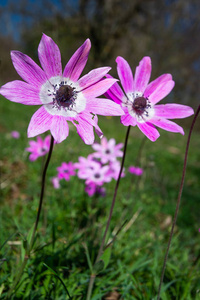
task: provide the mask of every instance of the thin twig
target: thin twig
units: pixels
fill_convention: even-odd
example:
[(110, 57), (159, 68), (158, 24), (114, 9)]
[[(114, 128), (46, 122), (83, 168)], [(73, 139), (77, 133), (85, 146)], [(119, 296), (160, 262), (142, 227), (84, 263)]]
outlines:
[[(106, 227), (101, 244), (99, 249), (95, 263), (96, 264), (100, 259), (101, 255), (102, 255), (106, 237), (109, 227), (112, 216), (115, 203), (117, 194), (118, 188), (120, 181), (125, 159), (127, 146), (130, 129), (130, 126), (128, 126), (128, 127), (125, 139), (123, 155), (121, 165), (120, 171), (118, 177), (116, 184), (112, 202), (110, 210), (109, 215), (107, 222)], [(86, 300), (90, 300), (94, 282), (95, 280), (96, 274), (92, 273), (90, 277), (90, 280), (87, 293), (87, 297)]]
[(31, 238), (30, 244), (27, 247), (25, 256), (18, 273), (13, 284), (13, 285), (7, 295), (7, 299), (10, 299), (12, 294), (20, 279), (24, 271), (24, 269), (26, 265), (33, 247), (35, 237), (35, 233), (36, 233), (39, 220), (41, 212), (44, 194), (45, 186), (45, 181), (47, 169), (49, 164), (53, 148), (54, 143), (54, 139), (52, 135), (51, 138), (51, 142), (49, 151), (48, 155), (44, 168), (42, 176), (41, 190), (40, 195), (39, 207), (38, 208), (36, 220)]
[(170, 247), (172, 239), (174, 233), (174, 229), (176, 224), (179, 208), (182, 194), (183, 189), (187, 163), (188, 153), (190, 142), (191, 136), (194, 126), (195, 123), (200, 110), (200, 106), (199, 106), (192, 122), (188, 137), (186, 146), (184, 162), (182, 176), (179, 192), (177, 201), (175, 213), (174, 217), (170, 234), (168, 243), (167, 248), (164, 259), (162, 270), (159, 287), (158, 292), (157, 300), (161, 299), (160, 298), (161, 290), (162, 285), (168, 257)]

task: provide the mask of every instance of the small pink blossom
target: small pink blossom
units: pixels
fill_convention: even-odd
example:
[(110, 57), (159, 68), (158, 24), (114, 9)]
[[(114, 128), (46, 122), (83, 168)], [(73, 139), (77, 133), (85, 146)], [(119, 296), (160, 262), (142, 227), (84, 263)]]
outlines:
[(32, 140), (30, 141), (29, 142), (30, 147), (26, 148), (25, 150), (32, 153), (30, 155), (29, 157), (30, 162), (31, 161), (35, 161), (38, 157), (43, 156), (47, 153), (48, 153), (50, 146), (50, 142), (51, 136), (49, 135), (47, 136), (46, 136), (44, 140), (39, 136), (37, 137), (37, 141)]
[(95, 194), (96, 190), (96, 184), (92, 182), (91, 183), (86, 185), (85, 188), (85, 192), (91, 197)]
[[(124, 92), (116, 82), (106, 93), (106, 97), (121, 105), (122, 109), (125, 111), (121, 118), (121, 123), (125, 126), (136, 126), (152, 141), (156, 141), (160, 134), (159, 133), (155, 126), (171, 132), (177, 132), (184, 134), (183, 128), (168, 119), (186, 118), (194, 113), (191, 107), (179, 104), (165, 104), (157, 105), (157, 103), (169, 94), (173, 88), (175, 83), (172, 79), (171, 74), (164, 74), (159, 77), (150, 83), (149, 83), (151, 72), (151, 61), (150, 57), (145, 57), (140, 61), (139, 65), (136, 69), (134, 78), (130, 67), (127, 61), (123, 58), (119, 56), (116, 60), (117, 64), (117, 70)], [(109, 74), (106, 78), (112, 78)]]
[(11, 51), (11, 56), (13, 64), (17, 72), (24, 81), (16, 80), (3, 85), (0, 89), (0, 93), (9, 100), (15, 102), (27, 105), (42, 105), (33, 115), (28, 127), (28, 137), (33, 137), (43, 133), (49, 130), (57, 143), (59, 143), (66, 139), (69, 133), (69, 129), (68, 122), (72, 122), (80, 136), (86, 144), (92, 144), (94, 140), (93, 126), (98, 135), (102, 135), (101, 130), (97, 124), (98, 120), (96, 115), (117, 116), (125, 114), (119, 105), (107, 99), (98, 99), (97, 97), (104, 94), (113, 84), (117, 80), (112, 78), (104, 78), (111, 68), (109, 67), (103, 67), (92, 70), (87, 74), (80, 78), (80, 76), (86, 64), (91, 46), (89, 38), (78, 48), (66, 65), (62, 72), (61, 54), (57, 44), (48, 36), (43, 33), (38, 49), (38, 56), (42, 68), (35, 63), (30, 57), (18, 51)]
[(110, 182), (111, 181), (111, 177), (107, 175), (109, 169), (109, 165), (103, 166), (99, 162), (89, 159), (88, 161), (88, 165), (83, 169), (80, 164), (79, 166), (78, 175), (79, 178), (87, 180), (86, 181), (86, 185), (91, 183), (95, 183), (95, 184), (100, 186), (102, 185), (106, 182)]
[(96, 194), (101, 196), (104, 197), (105, 197), (106, 193), (106, 191), (104, 187), (96, 185), (96, 184), (92, 182), (88, 184), (87, 184), (85, 188), (85, 192), (91, 197)]
[(99, 158), (102, 163), (104, 164), (115, 161), (117, 157), (121, 157), (123, 156), (123, 152), (120, 150), (123, 146), (123, 144), (121, 143), (116, 145), (116, 142), (114, 138), (112, 138), (109, 140), (108, 141), (106, 137), (103, 137), (100, 142), (100, 144), (98, 143), (94, 143), (92, 146), (92, 147), (96, 152), (93, 153), (93, 157), (98, 158)]
[(60, 179), (57, 177), (53, 177), (51, 180), (54, 188), (57, 189), (61, 188), (60, 187)]
[[(110, 162), (108, 171), (107, 175), (110, 177), (115, 179), (116, 181), (118, 178), (121, 166), (120, 162), (116, 160), (117, 161)], [(121, 175), (121, 177), (124, 177), (125, 175), (125, 169), (123, 168)]]
[(75, 171), (75, 167), (73, 163), (71, 162), (65, 163), (67, 162), (63, 162), (60, 167), (57, 168), (58, 174), (58, 178), (61, 179), (66, 179), (64, 180), (69, 181), (71, 176), (74, 176), (76, 174)]
[(84, 178), (86, 172), (88, 171), (86, 170), (94, 169), (96, 164), (96, 163), (93, 159), (92, 155), (88, 155), (88, 157), (87, 158), (79, 156), (81, 157), (78, 158), (79, 162), (75, 163), (74, 164), (75, 168), (79, 170), (78, 171), (77, 176), (82, 179), (85, 178), (85, 176)]
[(138, 167), (130, 166), (128, 170), (129, 170), (130, 173), (136, 175), (137, 176), (141, 176), (143, 173), (143, 169)]
[(20, 133), (17, 131), (12, 131), (11, 134), (12, 137), (16, 139), (18, 139), (20, 137)]

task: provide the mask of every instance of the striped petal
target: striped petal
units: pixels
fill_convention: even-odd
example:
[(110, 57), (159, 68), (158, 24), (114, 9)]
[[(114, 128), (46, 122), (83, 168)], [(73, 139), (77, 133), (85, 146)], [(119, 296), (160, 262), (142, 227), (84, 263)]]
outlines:
[(155, 104), (157, 103), (169, 94), (173, 88), (175, 84), (176, 83), (172, 80), (164, 82), (163, 82), (159, 85), (157, 87), (148, 98), (151, 102), (151, 103)]
[(102, 98), (96, 98), (94, 99), (88, 100), (87, 103), (86, 107), (87, 111), (88, 111), (95, 114), (107, 116), (120, 116), (124, 114), (124, 112), (120, 106), (120, 105), (110, 100)]
[(48, 80), (43, 70), (28, 56), (18, 51), (11, 51), (11, 56), (13, 64), (17, 72), (21, 77), (22, 79), (31, 84), (37, 87), (38, 85), (39, 87)]
[(76, 119), (76, 122), (73, 122), (77, 129), (77, 131), (80, 137), (81, 137), (85, 144), (86, 144), (90, 145), (94, 143), (94, 137), (93, 126), (90, 124), (84, 119), (80, 116), (79, 115)]
[(194, 115), (194, 110), (190, 107), (185, 105), (177, 104), (163, 104), (161, 105), (155, 105), (154, 108), (156, 116), (163, 118), (171, 119), (175, 119), (184, 118), (192, 115), (193, 113)]
[(9, 100), (13, 102), (15, 102), (27, 105), (40, 105), (42, 104), (40, 99), (39, 96), (39, 92), (36, 86), (36, 89), (34, 86), (22, 81), (17, 80), (15, 81), (9, 82), (1, 87), (0, 90), (0, 94), (1, 94)]
[(62, 141), (66, 139), (69, 133), (69, 128), (65, 117), (61, 116), (54, 116), (52, 120), (50, 131), (51, 131), (52, 135), (57, 143), (61, 143)]
[(29, 124), (28, 129), (28, 138), (36, 136), (45, 132), (48, 130), (50, 130), (53, 118), (53, 116), (49, 114), (43, 106), (42, 106), (34, 113)]
[(161, 84), (164, 82), (171, 81), (172, 79), (172, 75), (170, 74), (164, 74), (160, 76), (156, 79), (150, 83), (148, 85), (144, 93), (144, 97), (147, 97), (148, 98), (160, 85)]
[(134, 80), (134, 90), (137, 91), (144, 93), (145, 90), (147, 86), (150, 79), (151, 73), (151, 61), (150, 57), (144, 57), (140, 62), (138, 67), (136, 67), (135, 75)]
[(158, 127), (159, 127), (167, 131), (174, 132), (178, 132), (182, 134), (183, 136), (184, 134), (184, 132), (182, 127), (173, 122), (163, 118), (157, 118), (155, 117), (151, 119), (151, 123)]
[(96, 83), (91, 86), (90, 86), (82, 91), (82, 92), (87, 100), (89, 100), (104, 94), (117, 80), (117, 79), (112, 78), (114, 79), (107, 78), (109, 79), (103, 79)]
[(67, 77), (73, 81), (77, 81), (81, 74), (86, 64), (91, 46), (91, 43), (89, 39), (87, 39), (84, 43), (73, 55), (65, 67), (63, 74), (64, 77)]
[[(126, 95), (125, 97), (124, 93), (117, 82), (116, 82), (107, 90), (108, 91), (104, 94), (106, 98), (110, 99), (119, 104), (121, 104), (122, 101), (126, 99)], [(107, 74), (106, 77), (109, 78), (114, 78), (111, 75)]]
[(133, 76), (132, 71), (127, 61), (123, 58), (119, 56), (118, 56), (116, 60), (117, 64), (117, 69), (118, 75), (120, 79), (122, 85), (124, 89), (125, 93), (133, 92), (133, 87), (134, 85), (133, 80)]
[(100, 80), (108, 73), (111, 68), (109, 67), (101, 67), (103, 68), (98, 68), (91, 71), (87, 74), (83, 76), (83, 77), (79, 79), (78, 83), (81, 88), (81, 90), (86, 88), (94, 84)]
[(157, 139), (160, 135), (158, 131), (154, 126), (149, 123), (137, 123), (137, 125), (139, 128), (147, 137), (148, 138), (152, 141), (153, 141), (153, 142), (157, 140)]
[(43, 35), (38, 48), (38, 54), (41, 65), (47, 76), (49, 78), (56, 76), (61, 76), (62, 74), (61, 56), (60, 51), (58, 47), (54, 41), (48, 36), (44, 34)]

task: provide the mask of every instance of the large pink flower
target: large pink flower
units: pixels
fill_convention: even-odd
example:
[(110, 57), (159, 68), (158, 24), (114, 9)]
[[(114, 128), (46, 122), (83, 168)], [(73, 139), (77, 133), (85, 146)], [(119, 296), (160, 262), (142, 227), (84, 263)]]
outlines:
[(79, 79), (87, 61), (91, 45), (90, 41), (88, 38), (79, 49), (74, 54), (66, 65), (62, 74), (61, 56), (59, 48), (51, 38), (44, 34), (43, 35), (38, 48), (38, 54), (42, 69), (28, 56), (18, 51), (12, 51), (11, 55), (14, 67), (25, 82), (18, 80), (10, 82), (2, 86), (0, 90), (1, 94), (11, 101), (29, 105), (42, 105), (34, 114), (31, 119), (28, 129), (28, 137), (33, 137), (49, 130), (57, 143), (61, 142), (68, 136), (69, 130), (67, 121), (71, 121), (76, 127), (78, 133), (86, 144), (92, 144), (94, 140), (93, 125), (98, 133), (103, 134), (97, 124), (97, 119), (96, 114), (103, 115), (122, 115), (123, 112), (119, 105), (107, 99), (97, 99), (97, 97), (105, 93), (107, 89), (117, 80), (108, 78), (103, 78), (111, 68), (105, 67), (95, 69)]
[[(188, 106), (177, 104), (167, 104), (155, 105), (161, 100), (170, 93), (174, 86), (174, 82), (170, 74), (164, 74), (159, 77), (150, 83), (149, 83), (151, 72), (151, 61), (150, 57), (144, 57), (140, 62), (136, 70), (134, 78), (130, 67), (127, 61), (121, 57), (116, 58), (118, 75), (120, 79), (124, 92), (122, 90), (116, 82), (110, 89), (109, 89), (105, 95), (117, 103), (121, 105), (125, 113), (121, 118), (121, 123), (126, 126), (133, 126), (137, 125), (139, 128), (151, 141), (155, 141), (159, 136), (159, 132), (154, 126), (154, 125), (168, 131), (184, 134), (183, 128), (173, 122), (168, 120), (169, 119), (186, 118), (194, 113), (193, 109)], [(107, 78), (112, 78), (111, 76), (107, 75)]]

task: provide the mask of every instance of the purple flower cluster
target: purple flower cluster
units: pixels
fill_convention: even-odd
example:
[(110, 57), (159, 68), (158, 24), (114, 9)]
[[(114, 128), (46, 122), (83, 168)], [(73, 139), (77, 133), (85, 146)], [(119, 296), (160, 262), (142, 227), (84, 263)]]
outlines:
[[(86, 185), (86, 189), (85, 189), (89, 196), (91, 196), (97, 193), (104, 195), (105, 191), (102, 187), (104, 183), (110, 182), (113, 179), (117, 179), (120, 169), (120, 163), (117, 159), (118, 157), (122, 157), (123, 153), (120, 149), (124, 146), (122, 143), (116, 145), (116, 141), (113, 139), (107, 140), (106, 137), (102, 137), (100, 144), (95, 142), (92, 147), (95, 151), (94, 153), (90, 154), (87, 158), (79, 157), (79, 162), (74, 164), (78, 170), (77, 174), (80, 179), (84, 179)], [(125, 176), (124, 171), (121, 176), (123, 177)]]
[[(96, 143), (92, 144), (92, 148), (96, 151), (91, 154), (89, 154), (87, 158), (80, 156), (77, 163), (67, 162), (69, 163), (63, 162), (57, 169), (58, 173), (52, 180), (53, 187), (57, 189), (60, 187), (60, 180), (64, 179), (69, 182), (71, 176), (76, 175), (75, 169), (77, 171), (77, 175), (79, 178), (85, 180), (85, 190), (89, 196), (93, 196), (95, 194), (105, 195), (105, 188), (103, 187), (104, 183), (110, 182), (113, 179), (117, 180), (120, 169), (120, 163), (117, 159), (118, 157), (122, 157), (123, 153), (120, 149), (124, 146), (122, 143), (116, 145), (116, 141), (113, 139), (107, 140), (106, 137), (103, 137), (100, 144)], [(121, 176), (124, 177), (125, 175), (124, 170)]]
[[(112, 179), (117, 180), (119, 174), (120, 168), (120, 161), (117, 159), (123, 156), (121, 149), (124, 145), (122, 143), (116, 144), (116, 140), (112, 138), (108, 141), (106, 137), (103, 137), (99, 143), (94, 143), (91, 147), (95, 150), (93, 153), (89, 154), (87, 158), (80, 156), (77, 163), (69, 162), (63, 162), (57, 169), (57, 175), (51, 179), (53, 185), (55, 189), (60, 188), (60, 180), (64, 179), (65, 181), (69, 181), (71, 176), (77, 175), (80, 179), (85, 180), (85, 190), (89, 196), (93, 196), (95, 194), (99, 194), (105, 197), (105, 188), (103, 187), (104, 183), (110, 182)], [(48, 153), (50, 146), (50, 134), (43, 139), (39, 135), (36, 141), (32, 140), (29, 141), (29, 147), (25, 149), (27, 151), (31, 153), (29, 157), (30, 161), (35, 161), (38, 157), (43, 156)], [(140, 177), (143, 173), (143, 169), (134, 166), (130, 166), (128, 170), (130, 173)], [(123, 170), (121, 177), (125, 177), (125, 171)]]

